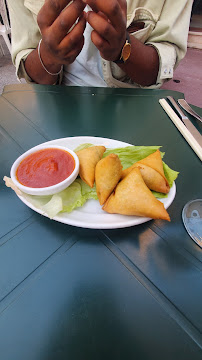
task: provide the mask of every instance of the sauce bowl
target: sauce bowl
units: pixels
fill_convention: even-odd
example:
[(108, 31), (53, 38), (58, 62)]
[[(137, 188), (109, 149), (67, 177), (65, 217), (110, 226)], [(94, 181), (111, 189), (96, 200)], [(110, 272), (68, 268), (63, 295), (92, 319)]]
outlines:
[[(16, 159), (11, 168), (10, 175), (13, 182), (17, 187), (18, 189), (27, 194), (44, 196), (45, 195), (52, 195), (58, 193), (66, 188), (75, 180), (78, 175), (79, 171), (79, 161), (78, 157), (75, 152), (64, 146), (50, 145), (41, 144), (29, 150)], [(41, 150), (46, 150), (48, 149), (57, 149), (66, 152), (71, 156), (71, 161), (73, 157), (74, 168), (72, 172), (64, 179), (54, 184), (55, 185), (40, 187), (36, 187), (28, 185), (24, 185), (22, 181), (20, 182), (16, 173), (19, 172), (19, 166), (33, 155), (33, 157), (38, 155)], [(53, 171), (59, 167), (62, 168), (61, 164), (53, 162), (55, 161), (51, 159), (51, 162), (46, 166), (50, 168), (50, 178), (51, 176), (51, 171)], [(35, 177), (35, 164), (31, 165), (29, 163), (29, 167), (32, 171)], [(57, 167), (58, 164), (61, 166)], [(30, 168), (33, 166), (33, 169)], [(37, 180), (37, 174), (36, 177)]]

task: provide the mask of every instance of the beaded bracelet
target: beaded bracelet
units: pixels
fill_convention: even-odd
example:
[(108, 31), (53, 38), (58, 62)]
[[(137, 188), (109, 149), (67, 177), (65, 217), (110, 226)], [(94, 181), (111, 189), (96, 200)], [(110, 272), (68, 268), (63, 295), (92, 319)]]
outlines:
[(53, 73), (49, 72), (43, 63), (41, 57), (40, 52), (40, 48), (42, 40), (42, 38), (39, 42), (38, 47), (38, 54), (40, 62), (44, 70), (50, 75), (54, 76), (58, 75), (62, 72), (63, 68), (63, 64), (61, 67), (60, 71), (56, 73)]

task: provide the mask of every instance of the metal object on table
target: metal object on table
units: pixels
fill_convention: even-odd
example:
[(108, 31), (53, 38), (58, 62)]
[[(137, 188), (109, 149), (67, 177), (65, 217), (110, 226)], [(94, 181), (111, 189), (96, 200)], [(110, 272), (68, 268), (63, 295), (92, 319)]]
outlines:
[(180, 116), (183, 122), (189, 131), (193, 136), (200, 146), (202, 147), (202, 136), (198, 130), (195, 127), (185, 114), (183, 112), (178, 105), (172, 96), (167, 96), (167, 98), (177, 112)]
[(165, 99), (159, 99), (159, 102), (160, 104), (168, 115), (169, 117), (175, 125), (185, 139), (197, 155), (200, 159), (202, 162), (202, 147), (195, 138), (183, 122), (171, 106), (172, 105), (169, 105), (167, 100)]
[(187, 100), (182, 99), (178, 99), (178, 102), (182, 108), (197, 119), (201, 122), (202, 122), (202, 117), (194, 111), (186, 101)]
[(182, 217), (184, 225), (188, 233), (193, 240), (202, 248), (202, 199), (197, 199), (189, 202), (184, 206), (182, 213)]

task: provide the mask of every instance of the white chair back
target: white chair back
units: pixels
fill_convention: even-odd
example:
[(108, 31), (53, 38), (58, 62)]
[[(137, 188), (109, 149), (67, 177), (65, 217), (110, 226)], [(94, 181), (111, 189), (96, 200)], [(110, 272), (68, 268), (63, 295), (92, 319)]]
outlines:
[[(3, 23), (2, 24), (0, 20), (0, 35), (3, 36), (5, 42), (8, 48), (10, 53), (11, 53), (11, 43), (10, 39), (8, 35), (11, 35), (11, 29), (8, 17), (7, 9), (6, 4), (6, 0), (0, 0), (0, 14), (3, 21)], [(5, 54), (4, 50), (1, 44), (0, 45), (1, 50), (3, 54), (4, 56)]]

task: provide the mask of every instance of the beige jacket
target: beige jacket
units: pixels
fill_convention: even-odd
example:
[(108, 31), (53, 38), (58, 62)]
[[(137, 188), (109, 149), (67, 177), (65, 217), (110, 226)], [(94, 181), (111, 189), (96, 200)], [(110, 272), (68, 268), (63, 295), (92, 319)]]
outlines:
[[(140, 21), (145, 23), (144, 28), (131, 34), (141, 41), (142, 43), (149, 44), (155, 47), (159, 55), (160, 64), (158, 76), (156, 84), (148, 88), (159, 88), (165, 80), (168, 80), (173, 77), (173, 71), (186, 53), (187, 45), (187, 41), (191, 11), (193, 0), (127, 0), (127, 27), (130, 31), (130, 25)], [(29, 83), (31, 80), (26, 73), (23, 62), (32, 50), (36, 48), (39, 42), (41, 35), (36, 21), (37, 15), (45, 0), (7, 0), (10, 14), (12, 33), (12, 56), (13, 62), (16, 67), (16, 73), (19, 79), (24, 77)], [(139, 87), (139, 85), (133, 83), (119, 67), (114, 63), (102, 59), (103, 74), (106, 82), (109, 87)]]

